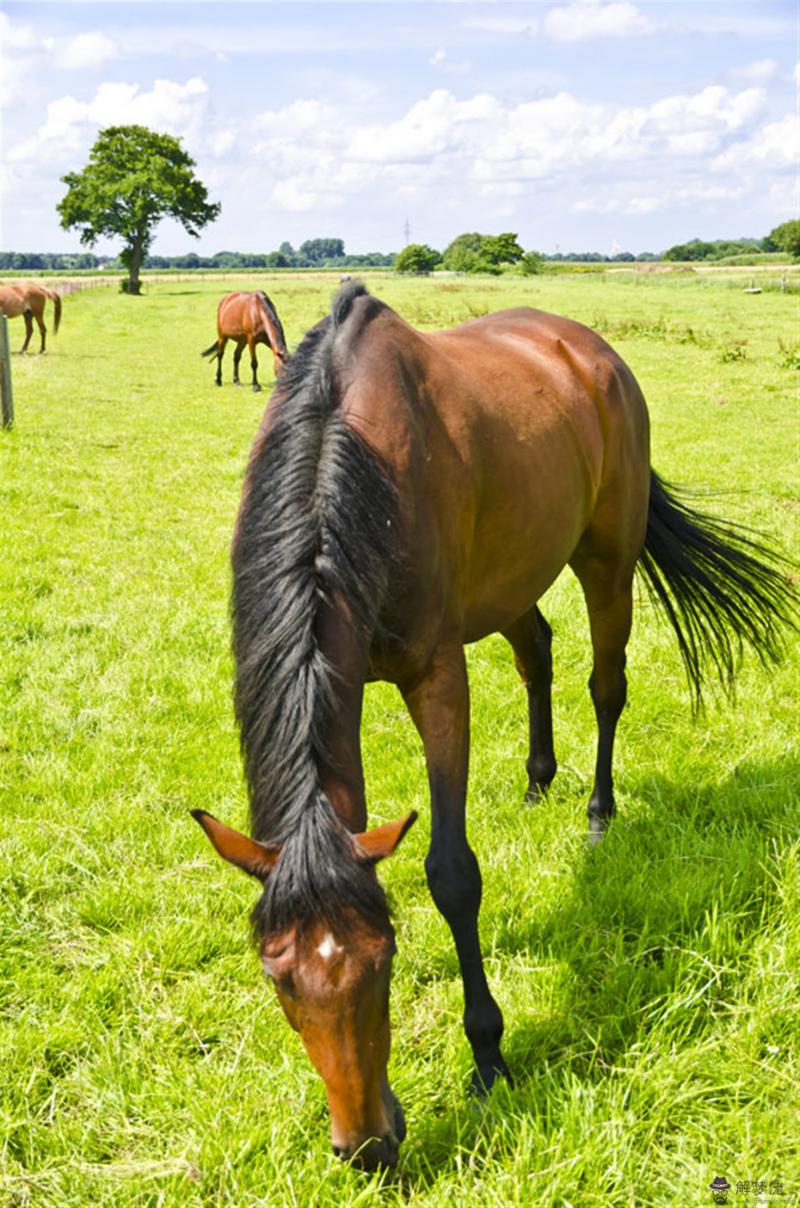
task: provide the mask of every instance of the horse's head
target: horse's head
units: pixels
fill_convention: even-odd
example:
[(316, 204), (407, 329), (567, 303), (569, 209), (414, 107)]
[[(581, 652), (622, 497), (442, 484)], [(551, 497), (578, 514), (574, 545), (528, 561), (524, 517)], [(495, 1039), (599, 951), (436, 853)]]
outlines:
[[(394, 1165), (406, 1128), (402, 1110), (388, 1083), (387, 1068), (390, 1049), (389, 989), (392, 960), (395, 949), (394, 932), (388, 917), (380, 926), (352, 908), (333, 926), (327, 922), (315, 922), (263, 936), (259, 942), (263, 969), (272, 982), (289, 1023), (298, 1032), (311, 1061), (324, 1080), (331, 1117), (331, 1135), (334, 1153), (367, 1169)], [(202, 811), (192, 811), (220, 855), (265, 883), (281, 854), (281, 846), (263, 844), (229, 828)], [(371, 866), (392, 853), (417, 816), (413, 813), (404, 818), (352, 837), (361, 859)]]
[(276, 351), (273, 349), (274, 365), (274, 372), (276, 379), (280, 379), (284, 374), (289, 354), (287, 349), (280, 349)]

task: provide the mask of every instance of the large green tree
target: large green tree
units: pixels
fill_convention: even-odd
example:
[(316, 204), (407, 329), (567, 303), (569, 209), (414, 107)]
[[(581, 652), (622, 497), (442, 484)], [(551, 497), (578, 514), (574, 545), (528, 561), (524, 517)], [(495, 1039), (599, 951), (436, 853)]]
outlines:
[(432, 271), (441, 260), (440, 254), (435, 250), (424, 244), (418, 244), (412, 243), (403, 248), (396, 257), (394, 266), (396, 271), (400, 273), (409, 273), (426, 274)]
[(344, 240), (337, 238), (315, 238), (304, 241), (298, 249), (298, 257), (303, 261), (311, 265), (322, 264), (327, 260), (343, 257), (345, 253)]
[(500, 273), (502, 265), (515, 263), (522, 259), (525, 250), (519, 245), (516, 233), (506, 232), (496, 236), (482, 234), (478, 232), (466, 232), (456, 237), (443, 252), (443, 265), (447, 270), (472, 273)]
[(100, 236), (120, 236), (125, 242), (120, 256), (129, 273), (127, 288), (130, 293), (140, 293), (139, 274), (142, 263), (151, 243), (155, 227), (162, 218), (170, 217), (179, 221), (190, 235), (197, 237), (203, 227), (219, 215), (220, 203), (209, 203), (206, 187), (194, 174), (195, 163), (181, 145), (180, 140), (139, 125), (113, 126), (101, 131), (91, 150), (88, 163), (81, 172), (68, 173), (62, 179), (69, 189), (57, 207), (63, 228), (78, 228), (82, 244), (92, 246)]
[(800, 220), (792, 219), (774, 228), (765, 239), (778, 250), (784, 251), (795, 259), (800, 259)]

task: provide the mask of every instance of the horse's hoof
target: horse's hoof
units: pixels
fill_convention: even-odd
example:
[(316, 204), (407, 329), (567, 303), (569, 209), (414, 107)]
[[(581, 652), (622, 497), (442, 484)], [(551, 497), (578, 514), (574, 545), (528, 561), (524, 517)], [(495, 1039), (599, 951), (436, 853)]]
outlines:
[(256, 383), (252, 385), (252, 391), (255, 392), (261, 392), (262, 388), (259, 384)]
[(479, 1101), (485, 1099), (496, 1082), (501, 1079), (513, 1088), (514, 1084), (514, 1079), (503, 1058), (498, 1054), (497, 1059), (490, 1065), (474, 1069), (470, 1085), (470, 1096), (473, 1101)]
[(589, 823), (589, 828), (586, 840), (587, 846), (591, 848), (596, 846), (604, 837), (607, 827), (607, 822), (597, 818), (590, 818)]

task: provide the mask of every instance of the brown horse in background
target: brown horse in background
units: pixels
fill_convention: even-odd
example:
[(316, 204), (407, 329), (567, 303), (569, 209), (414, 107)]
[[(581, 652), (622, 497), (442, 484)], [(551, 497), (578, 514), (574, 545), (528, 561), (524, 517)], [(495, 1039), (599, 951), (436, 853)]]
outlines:
[(431, 795), (431, 832), (425, 867), (432, 898), (452, 930), (464, 985), (464, 1027), (473, 1051), (478, 1094), (509, 1073), (500, 1049), (504, 1021), (485, 977), (478, 927), (482, 875), (465, 830), (470, 712), (464, 645), (499, 631), (511, 646), (529, 701), (528, 802), (543, 800), (556, 771), (551, 710), (551, 630), (536, 603), (568, 564), (581, 582), (594, 652), (590, 687), (598, 733), (594, 783), (588, 805), (590, 836), (598, 839), (614, 814), (612, 755), (616, 726), (626, 699), (625, 650), (631, 628), (634, 572), (639, 569), (675, 630), (694, 696), (700, 693), (707, 661), (729, 685), (744, 641), (767, 663), (782, 654), (782, 625), (792, 623), (798, 595), (769, 548), (736, 528), (688, 509), (651, 469), (648, 414), (642, 393), (630, 369), (600, 337), (576, 322), (524, 307), (493, 314), (448, 331), (421, 334), (355, 282), (339, 291), (330, 316), (307, 334), (274, 392), (251, 453), (233, 545), (235, 697), (250, 797), (252, 839), (198, 810), (194, 814), (219, 853), (262, 883), (252, 919), (264, 969), (326, 1087), (334, 1152), (368, 1168), (395, 1163), (405, 1131), (403, 1112), (389, 1085), (389, 987), (396, 935), (375, 866), (394, 851), (416, 815), (369, 829), (359, 733), (365, 682), (379, 678), (397, 684), (423, 742)]
[(273, 351), (275, 376), (280, 378), (288, 354), (282, 325), (272, 301), (264, 291), (249, 292), (233, 292), (222, 298), (218, 306), (217, 319), (218, 340), (200, 354), (204, 357), (217, 356), (216, 385), (222, 386), (221, 364), (228, 339), (236, 340), (233, 370), (233, 384), (239, 386), (239, 365), (245, 344), (249, 347), (253, 377), (252, 386), (253, 391), (261, 391), (257, 378), (256, 344), (267, 343)]
[(46, 352), (46, 334), (47, 330), (44, 320), (44, 312), (47, 299), (52, 299), (54, 307), (54, 333), (58, 333), (61, 316), (61, 296), (55, 291), (33, 282), (0, 286), (0, 311), (10, 318), (22, 315), (25, 322), (26, 334), (21, 353), (26, 353), (33, 331), (33, 319), (35, 318), (39, 328), (41, 341), (40, 354)]

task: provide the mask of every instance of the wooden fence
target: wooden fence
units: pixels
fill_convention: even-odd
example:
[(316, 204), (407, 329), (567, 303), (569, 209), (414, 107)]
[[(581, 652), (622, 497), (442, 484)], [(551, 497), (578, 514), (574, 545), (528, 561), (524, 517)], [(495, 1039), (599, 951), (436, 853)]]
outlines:
[(11, 369), (11, 359), (8, 332), (8, 324), (5, 315), (0, 314), (0, 397), (2, 413), (2, 428), (9, 429), (13, 426), (14, 418), (13, 395)]

